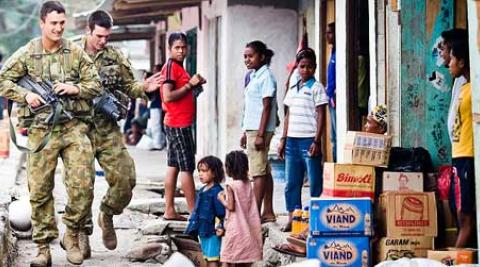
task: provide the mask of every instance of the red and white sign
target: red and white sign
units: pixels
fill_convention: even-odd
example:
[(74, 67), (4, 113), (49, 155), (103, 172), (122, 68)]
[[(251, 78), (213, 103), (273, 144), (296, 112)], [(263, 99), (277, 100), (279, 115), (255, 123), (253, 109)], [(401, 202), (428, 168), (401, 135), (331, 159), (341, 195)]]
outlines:
[(368, 166), (352, 165), (346, 164), (324, 163), (323, 184), (323, 191), (322, 196), (329, 197), (368, 197), (372, 199), (374, 198), (375, 182), (375, 171), (374, 167)]

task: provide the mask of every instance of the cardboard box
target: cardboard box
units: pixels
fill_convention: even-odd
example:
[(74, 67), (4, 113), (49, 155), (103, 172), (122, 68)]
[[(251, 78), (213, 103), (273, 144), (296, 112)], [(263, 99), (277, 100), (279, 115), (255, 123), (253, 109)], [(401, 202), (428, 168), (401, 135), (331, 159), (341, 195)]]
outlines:
[(391, 191), (410, 192), (423, 192), (423, 173), (419, 172), (383, 172), (383, 192)]
[(433, 192), (424, 193), (406, 192), (385, 192), (380, 197), (380, 224), (382, 232), (388, 237), (423, 236), (435, 237), (437, 234), (437, 213), (436, 209), (435, 196)]
[(376, 244), (377, 258), (377, 263), (382, 261), (391, 260), (395, 260), (399, 259), (403, 257), (412, 258), (423, 258), (427, 257), (427, 251), (433, 249), (433, 242), (434, 242), (432, 237), (410, 237), (394, 238), (384, 237)]
[(476, 264), (476, 258), (477, 250), (473, 249), (468, 249), (466, 248), (464, 249), (448, 248), (443, 250), (429, 250), (427, 257), (430, 259), (438, 261), (445, 265), (450, 266), (464, 264)]
[(346, 137), (344, 151), (344, 163), (374, 166), (385, 167), (388, 165), (389, 155), (391, 147), (391, 136), (371, 133), (348, 131)]
[(375, 168), (370, 166), (364, 166), (344, 164), (328, 163), (324, 163), (323, 180), (323, 188), (322, 197), (368, 197), (372, 199), (374, 198), (375, 186)]
[(372, 204), (370, 198), (312, 198), (310, 202), (310, 232), (312, 236), (343, 236), (347, 235), (354, 236), (372, 236), (372, 230), (371, 226), (372, 216)]
[(321, 263), (321, 266), (344, 266), (367, 267), (372, 265), (369, 257), (370, 251), (369, 237), (308, 237), (307, 242), (307, 259), (319, 259)]

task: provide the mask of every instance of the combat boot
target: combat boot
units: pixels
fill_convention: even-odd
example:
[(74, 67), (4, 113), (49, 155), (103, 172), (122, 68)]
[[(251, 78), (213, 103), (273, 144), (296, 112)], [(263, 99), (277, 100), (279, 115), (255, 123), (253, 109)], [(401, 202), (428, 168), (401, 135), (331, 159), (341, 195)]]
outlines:
[(89, 241), (89, 237), (86, 231), (80, 231), (78, 237), (79, 247), (82, 254), (84, 260), (90, 258), (91, 256), (91, 249)]
[(50, 248), (48, 243), (39, 243), (38, 246), (38, 253), (36, 257), (31, 261), (30, 267), (50, 267), (52, 264), (51, 257)]
[(63, 238), (60, 243), (62, 248), (66, 251), (67, 255), (67, 259), (70, 263), (75, 265), (79, 265), (83, 263), (83, 257), (79, 247), (79, 240), (78, 242), (79, 237), (78, 230), (74, 230), (67, 228), (67, 230), (63, 237)]
[(98, 223), (100, 227), (102, 230), (102, 236), (103, 242), (105, 247), (110, 250), (114, 250), (116, 248), (117, 244), (117, 239), (113, 224), (113, 220), (112, 215), (109, 215), (103, 212), (100, 212), (99, 215), (98, 219)]

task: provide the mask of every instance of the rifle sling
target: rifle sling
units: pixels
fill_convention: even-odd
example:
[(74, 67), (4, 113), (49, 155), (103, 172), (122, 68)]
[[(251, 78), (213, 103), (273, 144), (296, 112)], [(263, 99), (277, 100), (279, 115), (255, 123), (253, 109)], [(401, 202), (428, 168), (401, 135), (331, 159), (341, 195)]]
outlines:
[(21, 152), (34, 153), (40, 152), (46, 146), (50, 139), (52, 132), (52, 131), (57, 124), (58, 120), (59, 120), (62, 108), (63, 108), (61, 104), (59, 104), (52, 106), (53, 110), (52, 126), (51, 127), (49, 133), (44, 136), (39, 144), (34, 149), (30, 149), (27, 147), (22, 146), (17, 144), (15, 129), (12, 123), (11, 118), (11, 112), (13, 104), (13, 101), (9, 100), (8, 101), (8, 106), (9, 126), (10, 134), (12, 141), (14, 144)]

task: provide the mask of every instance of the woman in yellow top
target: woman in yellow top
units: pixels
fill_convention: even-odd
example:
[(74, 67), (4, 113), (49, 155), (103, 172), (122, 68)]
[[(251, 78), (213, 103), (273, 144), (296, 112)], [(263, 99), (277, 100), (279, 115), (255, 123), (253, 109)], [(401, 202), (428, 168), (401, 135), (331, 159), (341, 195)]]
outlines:
[(463, 247), (467, 246), (476, 232), (475, 211), (475, 181), (473, 139), (472, 106), (470, 77), (469, 54), (468, 43), (464, 41), (457, 41), (452, 43), (451, 54), (451, 59), (449, 65), (449, 70), (454, 79), (463, 75), (467, 81), (460, 89), (458, 104), (458, 108), (456, 112), (454, 126), (452, 132), (452, 164), (456, 171), (458, 178), (458, 182), (456, 182), (453, 176), (450, 198), (450, 205), (456, 213), (457, 217), (458, 236), (456, 243), (456, 247)]

